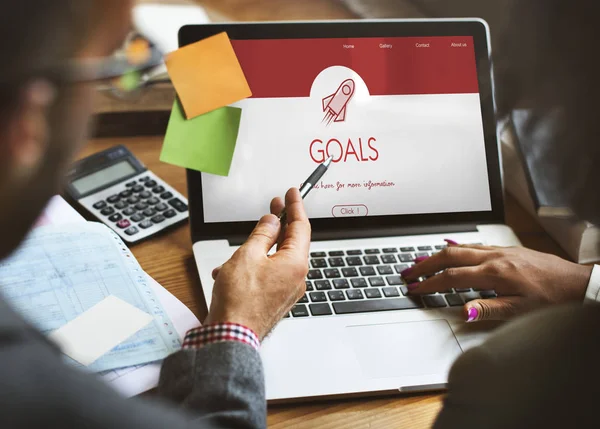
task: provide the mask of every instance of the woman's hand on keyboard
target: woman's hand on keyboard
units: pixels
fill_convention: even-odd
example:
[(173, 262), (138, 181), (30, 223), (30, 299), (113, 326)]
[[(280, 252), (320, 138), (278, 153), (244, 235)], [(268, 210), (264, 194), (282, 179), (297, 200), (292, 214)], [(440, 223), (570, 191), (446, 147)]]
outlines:
[[(428, 294), (455, 289), (495, 290), (498, 297), (494, 299), (475, 299), (465, 304), (465, 319), (470, 322), (482, 320), (504, 320), (540, 307), (572, 301), (583, 301), (593, 268), (573, 263), (555, 256), (519, 247), (506, 248), (470, 245), (452, 245), (442, 251), (424, 260), (420, 258), (415, 265), (402, 273), (409, 285), (410, 294)], [(417, 282), (420, 277), (430, 277), (422, 282)]]
[[(308, 269), (308, 257), (311, 235), (311, 228), (299, 191), (291, 188), (286, 195), (287, 226), (282, 233), (279, 219), (273, 213), (262, 218), (246, 242), (239, 248), (228, 262), (213, 272), (215, 280), (211, 305), (205, 324), (214, 323), (237, 323), (252, 329), (262, 340), (305, 293), (305, 279)], [(271, 205), (271, 211), (278, 214), (281, 210), (283, 204), (280, 199), (275, 199)], [(269, 256), (268, 252), (279, 241), (278, 251)]]

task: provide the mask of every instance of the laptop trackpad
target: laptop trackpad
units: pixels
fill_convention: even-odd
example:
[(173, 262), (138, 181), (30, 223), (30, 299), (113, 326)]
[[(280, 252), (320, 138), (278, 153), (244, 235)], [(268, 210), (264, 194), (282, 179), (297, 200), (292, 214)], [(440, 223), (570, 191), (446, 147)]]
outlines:
[(388, 378), (392, 377), (447, 374), (452, 364), (461, 355), (462, 351), (447, 321), (443, 320), (351, 326), (346, 327), (347, 336), (351, 341), (358, 360), (365, 375), (371, 378)]

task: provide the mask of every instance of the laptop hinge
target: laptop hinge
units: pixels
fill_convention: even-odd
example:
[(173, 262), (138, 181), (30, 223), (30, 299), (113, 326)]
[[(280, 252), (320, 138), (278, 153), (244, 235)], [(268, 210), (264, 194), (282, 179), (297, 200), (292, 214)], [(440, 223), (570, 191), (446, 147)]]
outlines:
[[(447, 224), (449, 225), (408, 226), (393, 228), (363, 229), (342, 230), (330, 231), (313, 231), (312, 236), (312, 241), (328, 241), (335, 240), (354, 239), (416, 235), (438, 234), (449, 233), (478, 232), (475, 224)], [(247, 236), (227, 237), (230, 245), (235, 246), (240, 245), (246, 240)]]

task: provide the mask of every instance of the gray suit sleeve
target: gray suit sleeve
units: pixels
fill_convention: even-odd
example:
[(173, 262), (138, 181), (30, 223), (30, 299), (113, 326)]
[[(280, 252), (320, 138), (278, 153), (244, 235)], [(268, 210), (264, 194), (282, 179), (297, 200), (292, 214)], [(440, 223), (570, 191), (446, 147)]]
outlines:
[(600, 357), (600, 306), (585, 307), (576, 305), (556, 308), (536, 313), (505, 326), (492, 336), (485, 344), (466, 353), (457, 361), (450, 373), (448, 394), (434, 427), (436, 429), (465, 428), (539, 428), (597, 427), (596, 404), (600, 395), (600, 373), (596, 370)]

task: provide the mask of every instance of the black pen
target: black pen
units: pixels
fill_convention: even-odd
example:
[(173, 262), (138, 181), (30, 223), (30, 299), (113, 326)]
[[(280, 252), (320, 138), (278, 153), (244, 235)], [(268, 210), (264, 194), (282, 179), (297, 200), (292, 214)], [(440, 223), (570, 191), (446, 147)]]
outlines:
[[(324, 175), (327, 171), (333, 159), (333, 156), (331, 156), (322, 163), (318, 165), (316, 169), (303, 184), (299, 190), (303, 200), (313, 188)], [(285, 207), (284, 208), (279, 215), (280, 223), (285, 224), (287, 220), (287, 213)]]

